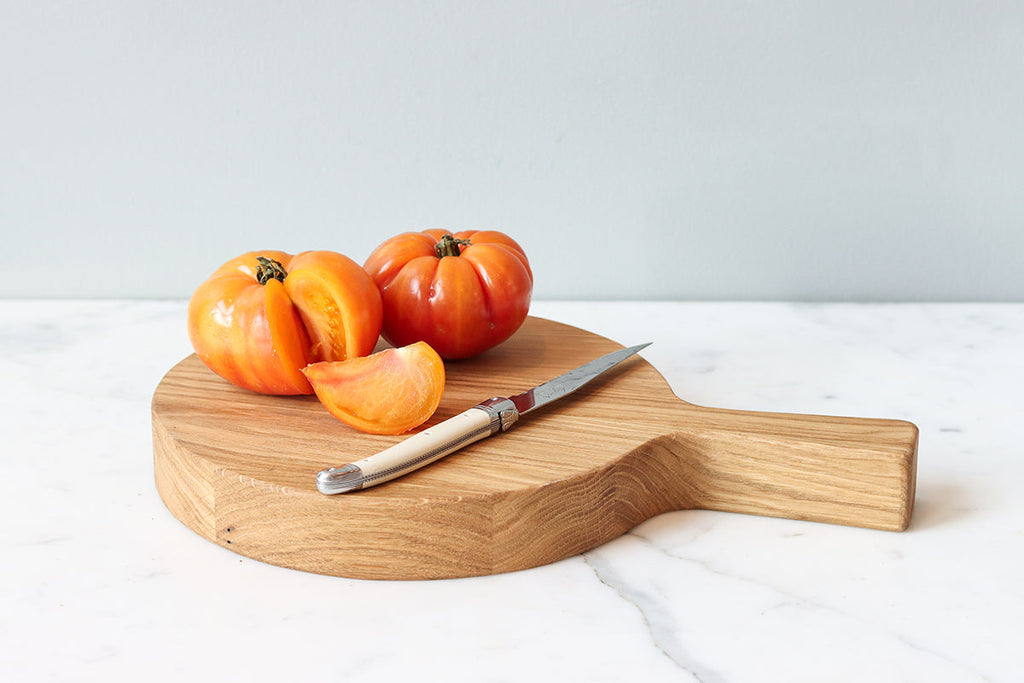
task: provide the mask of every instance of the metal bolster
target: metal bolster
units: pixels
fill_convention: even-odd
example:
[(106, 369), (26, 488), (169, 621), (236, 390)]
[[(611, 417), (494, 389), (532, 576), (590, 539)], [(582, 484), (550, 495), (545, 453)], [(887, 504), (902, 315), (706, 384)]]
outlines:
[(367, 480), (359, 467), (351, 463), (337, 468), (333, 467), (319, 472), (316, 480), (317, 486), (321, 493), (330, 494), (359, 490)]
[(518, 420), (519, 414), (513, 402), (507, 398), (495, 397), (486, 400), (474, 407), (484, 410), (491, 416), (491, 435), (500, 431), (505, 432)]

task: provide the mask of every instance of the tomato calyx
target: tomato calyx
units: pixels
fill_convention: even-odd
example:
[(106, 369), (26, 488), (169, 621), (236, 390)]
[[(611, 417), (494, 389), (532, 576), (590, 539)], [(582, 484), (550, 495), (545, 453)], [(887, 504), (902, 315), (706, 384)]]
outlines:
[(446, 256), (461, 256), (461, 246), (471, 246), (471, 241), (467, 239), (458, 239), (450, 234), (446, 234), (441, 237), (440, 241), (435, 244), (434, 249), (437, 258), (443, 258)]
[(273, 259), (262, 256), (257, 256), (256, 259), (258, 263), (256, 274), (256, 278), (260, 285), (266, 285), (271, 279), (275, 279), (283, 283), (287, 274), (281, 263)]

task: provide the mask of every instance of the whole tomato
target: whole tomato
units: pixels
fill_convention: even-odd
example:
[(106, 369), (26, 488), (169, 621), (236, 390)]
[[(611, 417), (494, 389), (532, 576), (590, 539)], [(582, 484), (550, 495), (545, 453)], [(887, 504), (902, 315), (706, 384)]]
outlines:
[(330, 251), (308, 251), (294, 256), (280, 251), (258, 251), (244, 254), (224, 264), (194, 291), (188, 307), (188, 333), (197, 355), (211, 370), (240, 387), (266, 394), (313, 394), (313, 389), (301, 371), (308, 363), (365, 356), (374, 350), (382, 324), (382, 301), (378, 290), (363, 268), (346, 256)]
[(498, 231), (465, 231), (452, 234), (443, 230), (434, 229), (398, 235), (382, 243), (365, 262), (364, 267), (380, 289), (384, 307), (383, 337), (394, 346), (401, 347), (423, 340), (446, 359), (459, 359), (474, 356), (508, 339), (526, 320), (532, 295), (533, 275), (523, 249), (510, 237)]

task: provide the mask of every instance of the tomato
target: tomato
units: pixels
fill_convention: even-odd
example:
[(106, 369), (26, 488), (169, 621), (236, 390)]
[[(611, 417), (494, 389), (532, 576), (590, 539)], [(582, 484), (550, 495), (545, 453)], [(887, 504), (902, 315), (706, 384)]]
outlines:
[(533, 275), (523, 249), (510, 237), (498, 231), (466, 231), (453, 234), (443, 230), (428, 230), (398, 235), (382, 243), (365, 262), (364, 267), (380, 289), (384, 308), (383, 337), (394, 346), (403, 346), (424, 340), (445, 359), (460, 359), (477, 355), (508, 339), (526, 320), (532, 295)]
[(280, 251), (249, 252), (224, 264), (194, 291), (188, 307), (188, 334), (198, 357), (214, 372), (240, 387), (266, 394), (313, 394), (313, 389), (301, 370), (311, 362), (343, 360), (372, 353), (382, 325), (382, 301), (378, 290), (363, 268), (344, 255), (327, 251), (307, 251), (294, 256)]
[(422, 341), (402, 348), (389, 348), (369, 356), (340, 361), (313, 363), (302, 370), (313, 386), (320, 401), (330, 413), (340, 420), (361, 431), (377, 434), (400, 434), (421, 425), (434, 414), (441, 400), (445, 384), (445, 370), (442, 359), (430, 346)]

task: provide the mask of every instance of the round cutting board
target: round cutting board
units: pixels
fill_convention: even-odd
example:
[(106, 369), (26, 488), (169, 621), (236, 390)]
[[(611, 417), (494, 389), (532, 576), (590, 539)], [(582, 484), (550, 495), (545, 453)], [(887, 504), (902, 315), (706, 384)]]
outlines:
[[(355, 578), (413, 579), (473, 576), (530, 568), (578, 554), (614, 538), (652, 516), (665, 511), (700, 507), (896, 530), (907, 528), (913, 499), (917, 429), (901, 421), (741, 412), (699, 407), (677, 399), (660, 374), (638, 355), (573, 394), (524, 417), (507, 433), (488, 438), (396, 480), (358, 492), (329, 496), (319, 493), (314, 483), (319, 470), (368, 457), (406, 437), (363, 434), (334, 419), (313, 396), (281, 397), (256, 394), (234, 386), (212, 373), (192, 354), (170, 370), (157, 387), (152, 402), (155, 481), (167, 509), (202, 537), (247, 557), (298, 570)], [(509, 341), (475, 358), (446, 363), (447, 383), (439, 409), (422, 430), (493, 396), (514, 395), (622, 346), (590, 332), (532, 316)]]

